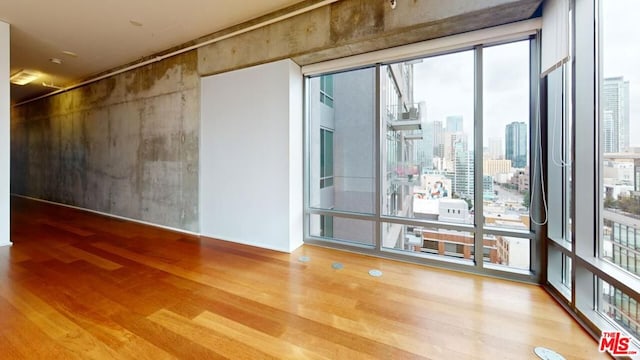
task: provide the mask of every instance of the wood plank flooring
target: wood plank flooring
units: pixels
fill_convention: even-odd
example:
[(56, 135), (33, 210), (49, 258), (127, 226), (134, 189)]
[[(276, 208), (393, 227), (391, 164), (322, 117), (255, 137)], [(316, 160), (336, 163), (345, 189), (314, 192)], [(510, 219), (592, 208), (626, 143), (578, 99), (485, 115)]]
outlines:
[[(568, 359), (589, 359), (608, 358), (597, 351), (597, 344), (540, 287), (428, 268), (306, 245), (290, 255), (211, 239), (195, 237), (20, 198), (12, 198), (12, 246), (0, 248), (0, 355), (2, 359), (283, 359), (536, 359), (532, 348), (543, 345), (562, 353)], [(383, 276), (375, 279), (367, 274), (373, 268), (382, 270)], [(332, 262), (342, 262), (344, 269), (332, 269)], [(311, 259), (307, 263), (298, 261), (304, 255)]]

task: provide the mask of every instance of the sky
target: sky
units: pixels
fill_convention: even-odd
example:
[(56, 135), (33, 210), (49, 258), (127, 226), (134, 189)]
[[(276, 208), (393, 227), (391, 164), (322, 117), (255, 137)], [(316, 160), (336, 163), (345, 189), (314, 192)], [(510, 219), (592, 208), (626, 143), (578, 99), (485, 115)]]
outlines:
[[(483, 96), (484, 146), (487, 146), (489, 137), (498, 137), (504, 139), (506, 125), (514, 121), (523, 121), (528, 123), (529, 111), (528, 105), (529, 101), (529, 44), (527, 40), (483, 49)], [(446, 116), (462, 115), (464, 120), (464, 131), (469, 135), (469, 145), (473, 145), (474, 97), (474, 67), (473, 50), (427, 58), (414, 65), (414, 94), (416, 102), (425, 101), (427, 109), (427, 121), (441, 121), (446, 125)]]
[(602, 71), (604, 77), (624, 76), (624, 79), (630, 81), (630, 146), (640, 146), (640, 44), (640, 28), (634, 23), (640, 10), (640, 0), (604, 0), (602, 4)]
[[(505, 125), (513, 121), (528, 121), (528, 42), (523, 41), (514, 43), (484, 48), (484, 145), (488, 146), (488, 137), (497, 137), (504, 138)], [(456, 53), (428, 58), (414, 65), (415, 78), (414, 89), (416, 102), (425, 101), (427, 108), (427, 121), (440, 120), (444, 125), (447, 115), (463, 115), (465, 131), (469, 134), (470, 145), (472, 145), (473, 117), (473, 51)], [(640, 13), (640, 0), (604, 0), (602, 4), (602, 71), (604, 77), (623, 76), (630, 84), (630, 146), (640, 146), (640, 46), (637, 41), (640, 37), (640, 27), (634, 25), (636, 14)]]

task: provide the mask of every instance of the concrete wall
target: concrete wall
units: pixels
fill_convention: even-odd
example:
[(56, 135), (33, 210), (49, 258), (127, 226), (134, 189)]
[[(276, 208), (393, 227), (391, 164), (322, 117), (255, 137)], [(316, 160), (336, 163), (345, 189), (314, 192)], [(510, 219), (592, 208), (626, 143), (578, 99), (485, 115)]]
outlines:
[(10, 151), (10, 98), (9, 93), (10, 87), (9, 78), (10, 68), (9, 64), (10, 60), (10, 25), (0, 21), (0, 246), (6, 245), (10, 244), (10, 202), (9, 191)]
[(452, 0), (445, 2), (436, 0), (402, 1), (393, 12), (385, 1), (375, 2), (368, 0), (342, 0), (333, 4), (290, 19), (206, 46), (196, 51), (172, 58), (45, 99), (14, 108), (11, 121), (11, 191), (18, 194), (69, 204), (103, 212), (190, 231), (199, 231), (198, 215), (199, 127), (199, 76), (220, 73), (288, 58), (302, 65), (511, 22), (527, 18), (535, 11), (542, 0), (486, 0), (482, 1)]
[(355, 0), (341, 0), (331, 5), (231, 38), (204, 47), (199, 50), (199, 70), (201, 74), (212, 74), (291, 57), (299, 66), (411, 43), (504, 24), (529, 18), (541, 4), (542, 0), (484, 0), (480, 1), (458, 0), (439, 0), (399, 1), (396, 9), (392, 10), (387, 1)]
[(191, 52), (58, 95), (14, 108), (11, 129), (11, 154), (12, 158), (11, 189), (13, 193), (52, 201), (189, 231), (198, 231), (198, 145), (199, 119), (199, 77), (196, 71), (196, 52)]
[(303, 243), (302, 220), (303, 214), (302, 181), (302, 77), (299, 67), (289, 60), (276, 62), (208, 77), (202, 78), (202, 109), (200, 162), (201, 166), (201, 233), (206, 236), (283, 251), (292, 251)]

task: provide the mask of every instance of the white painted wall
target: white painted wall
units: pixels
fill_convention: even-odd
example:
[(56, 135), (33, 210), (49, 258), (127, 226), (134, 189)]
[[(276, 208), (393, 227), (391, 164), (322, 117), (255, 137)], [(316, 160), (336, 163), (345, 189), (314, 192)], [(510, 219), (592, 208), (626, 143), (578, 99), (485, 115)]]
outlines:
[(289, 60), (280, 61), (203, 78), (201, 84), (200, 190), (200, 233), (205, 236), (282, 251), (289, 252), (301, 245), (303, 240), (303, 178), (302, 77), (299, 66)]
[(8, 23), (0, 22), (0, 246), (10, 245), (10, 160), (10, 84), (9, 80), (10, 64), (10, 27)]

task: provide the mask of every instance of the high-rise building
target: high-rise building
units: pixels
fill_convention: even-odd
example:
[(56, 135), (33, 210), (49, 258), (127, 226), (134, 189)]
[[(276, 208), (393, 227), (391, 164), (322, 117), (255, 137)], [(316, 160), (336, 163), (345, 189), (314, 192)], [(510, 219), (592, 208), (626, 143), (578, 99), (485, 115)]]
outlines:
[(433, 168), (435, 130), (432, 122), (427, 122), (426, 117), (427, 112), (426, 109), (426, 102), (421, 102), (417, 104), (418, 108), (418, 114), (421, 125), (421, 129), (409, 131), (405, 132), (405, 139), (414, 139), (415, 144), (414, 149), (415, 153), (413, 157), (421, 169), (426, 170), (432, 170)]
[(436, 121), (438, 120), (432, 122), (433, 134), (433, 157), (444, 158), (445, 134), (445, 130), (442, 121)]
[(454, 175), (453, 190), (454, 194), (461, 198), (472, 199), (474, 194), (474, 152), (466, 150), (466, 144), (461, 140), (454, 143), (454, 151), (455, 155), (454, 166)]
[(631, 272), (636, 275), (640, 275), (640, 255), (637, 250), (635, 239), (640, 238), (640, 229), (637, 228), (637, 220), (629, 216), (613, 212), (607, 209), (603, 210), (604, 226), (604, 257), (619, 266)]
[(459, 115), (455, 115), (451, 116), (447, 116), (446, 121), (446, 131), (449, 132), (453, 133), (458, 132), (463, 132), (463, 117)]
[(490, 137), (488, 140), (488, 151), (489, 159), (494, 160), (500, 160), (504, 158), (503, 143), (503, 139), (499, 137)]
[[(370, 109), (372, 103), (370, 85), (374, 79), (375, 72), (362, 70), (318, 77), (310, 81), (309, 88), (315, 95), (309, 103), (315, 114), (311, 120), (311, 125), (314, 130), (312, 136), (318, 144), (317, 151), (311, 156), (314, 165), (311, 174), (315, 188), (310, 196), (314, 206), (327, 209), (339, 209), (357, 212), (371, 212), (374, 199), (370, 189), (375, 182), (372, 151), (373, 142), (367, 132), (373, 131), (371, 120), (375, 115)], [(330, 216), (319, 216), (311, 219), (311, 228), (314, 233), (326, 237), (348, 238), (366, 242), (374, 229), (361, 222)], [(355, 178), (359, 182), (354, 186)]]
[[(325, 209), (334, 209), (373, 214), (374, 199), (372, 191), (376, 180), (373, 164), (373, 138), (374, 98), (371, 93), (375, 79), (375, 72), (365, 69), (315, 77), (309, 84), (309, 91), (315, 94), (309, 104), (313, 115), (310, 120), (311, 127), (316, 130), (312, 135), (313, 142), (318, 144), (317, 151), (311, 154), (312, 164), (310, 174), (315, 188), (311, 191), (310, 200), (315, 206)], [(400, 63), (387, 66), (381, 85), (384, 94), (383, 101), (386, 135), (385, 148), (388, 158), (383, 164), (385, 171), (394, 175), (384, 179), (384, 192), (388, 195), (384, 203), (386, 214), (408, 213), (411, 204), (406, 200), (419, 173), (421, 166), (432, 166), (433, 136), (425, 124), (426, 103), (413, 103), (413, 84), (412, 65)], [(372, 242), (374, 230), (370, 223), (341, 217), (319, 216), (311, 219), (310, 224), (311, 233), (326, 237), (332, 237), (366, 243)], [(423, 131), (428, 134), (425, 142)]]
[(496, 194), (494, 192), (494, 180), (493, 176), (489, 175), (483, 175), (483, 198), (485, 201), (488, 200), (492, 200), (496, 198)]
[(444, 140), (443, 154), (445, 159), (454, 163), (455, 159), (456, 144), (458, 144), (459, 150), (468, 150), (468, 138), (466, 134), (461, 132), (455, 132), (453, 133), (449, 132), (445, 132), (444, 136), (445, 142)]
[(602, 117), (603, 121), (602, 137), (603, 151), (606, 153), (613, 153), (626, 151), (629, 146), (630, 134), (629, 121), (629, 82), (625, 81), (623, 77), (604, 78), (602, 85), (601, 94)]
[(513, 122), (507, 125), (506, 124), (505, 137), (505, 159), (511, 160), (513, 168), (524, 168), (527, 164), (527, 126), (525, 122)]
[(512, 171), (512, 165), (510, 160), (483, 160), (483, 171), (484, 175), (488, 175), (493, 177), (499, 174), (510, 174)]
[(530, 176), (529, 168), (528, 166), (521, 170), (517, 170), (513, 175), (510, 181), (511, 184), (515, 189), (521, 193), (525, 193), (525, 192), (530, 190), (530, 186), (529, 182)]

